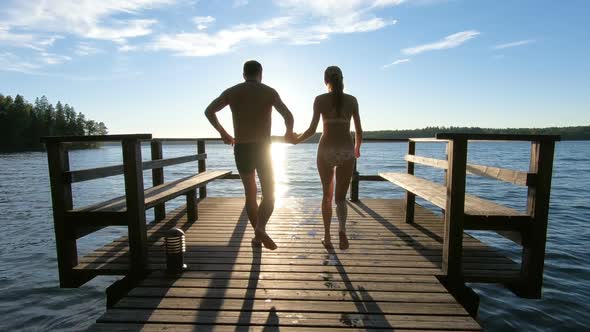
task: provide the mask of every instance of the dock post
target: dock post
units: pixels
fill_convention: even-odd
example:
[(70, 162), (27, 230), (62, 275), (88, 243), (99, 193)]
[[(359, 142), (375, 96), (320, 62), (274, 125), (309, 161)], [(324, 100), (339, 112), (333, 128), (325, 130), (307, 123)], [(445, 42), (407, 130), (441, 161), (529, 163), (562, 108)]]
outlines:
[(547, 234), (548, 217), (554, 153), (555, 145), (555, 141), (543, 141), (541, 142), (532, 142), (531, 149), (530, 172), (536, 175), (535, 182), (528, 188), (527, 211), (533, 220), (531, 231), (523, 240), (523, 248), (521, 270), (521, 284), (511, 288), (521, 297), (536, 299), (541, 298), (542, 291), (545, 251)]
[(448, 143), (449, 147), (447, 189), (446, 205), (444, 217), (444, 237), (442, 259), (442, 270), (447, 279), (447, 283), (450, 287), (454, 287), (454, 285), (463, 286), (462, 259), (462, 248), (464, 216), (466, 178), (467, 146), (467, 140), (464, 136), (451, 139)]
[[(404, 218), (406, 223), (414, 223), (415, 201), (415, 194), (410, 191), (406, 190), (404, 204)], [(415, 155), (415, 142), (411, 141), (408, 141), (408, 155)], [(407, 173), (413, 175), (414, 173), (415, 164), (409, 160), (407, 163)]]
[(139, 275), (143, 273), (147, 267), (147, 237), (145, 207), (143, 177), (143, 172), (140, 141), (137, 139), (124, 139), (122, 143), (124, 170), (124, 176), (126, 199), (127, 213), (130, 262), (130, 271), (132, 275)]
[(353, 172), (351, 181), (350, 186), (350, 201), (354, 202), (358, 202), (359, 200), (359, 186), (360, 178), (359, 173), (357, 170), (357, 159), (354, 160), (353, 168)]
[[(205, 154), (206, 152), (206, 148), (205, 143), (207, 143), (203, 140), (199, 140), (197, 143), (197, 153), (200, 154)], [(202, 158), (204, 159), (199, 159), (198, 164), (198, 172), (201, 173), (206, 171), (206, 159)], [(207, 197), (207, 190), (206, 185), (199, 188), (199, 196), (201, 200)]]
[(65, 179), (64, 172), (69, 171), (69, 155), (63, 143), (55, 142), (46, 142), (50, 180), (52, 201), (53, 208), (54, 228), (56, 239), (56, 244), (59, 274), (60, 287), (65, 288), (70, 288), (77, 287), (82, 283), (77, 283), (73, 275), (73, 269), (78, 263), (75, 229), (67, 226), (65, 222), (65, 212), (73, 208), (72, 190), (70, 182)]
[[(151, 140), (151, 160), (156, 160), (163, 159), (163, 155), (162, 142), (158, 140)], [(152, 169), (152, 182), (153, 186), (160, 185), (164, 183), (164, 172), (162, 167)], [(162, 203), (155, 206), (154, 209), (155, 221), (160, 221), (165, 219), (166, 213), (165, 207), (165, 203)]]

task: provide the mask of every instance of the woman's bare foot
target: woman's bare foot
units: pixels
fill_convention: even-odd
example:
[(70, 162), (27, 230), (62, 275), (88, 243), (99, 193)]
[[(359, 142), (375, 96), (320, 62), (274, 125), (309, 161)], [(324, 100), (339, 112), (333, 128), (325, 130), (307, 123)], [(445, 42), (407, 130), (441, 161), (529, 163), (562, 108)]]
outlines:
[(341, 250), (345, 250), (349, 248), (349, 242), (347, 236), (345, 232), (339, 231), (339, 246)]
[(275, 242), (271, 239), (265, 231), (261, 231), (257, 230), (255, 232), (255, 240), (261, 243), (267, 249), (272, 250), (276, 250), (277, 246)]
[(330, 239), (323, 238), (321, 241), (321, 242), (326, 249), (333, 249), (333, 244), (332, 244)]

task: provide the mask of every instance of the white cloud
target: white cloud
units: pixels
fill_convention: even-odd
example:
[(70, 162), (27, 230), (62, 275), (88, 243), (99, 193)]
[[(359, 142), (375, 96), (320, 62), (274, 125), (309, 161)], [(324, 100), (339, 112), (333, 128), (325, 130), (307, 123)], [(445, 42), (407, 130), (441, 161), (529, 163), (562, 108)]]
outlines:
[(227, 29), (223, 29), (213, 34), (202, 32), (189, 33), (167, 34), (161, 35), (157, 37), (151, 48), (155, 50), (172, 50), (176, 55), (189, 56), (208, 56), (226, 53), (234, 50), (241, 44), (250, 42), (261, 44), (268, 43), (281, 37), (282, 33), (280, 28), (289, 24), (290, 19), (286, 17), (281, 17), (254, 24), (240, 24)]
[(124, 44), (118, 48), (118, 51), (123, 52), (128, 52), (137, 50), (138, 48), (137, 46), (126, 44)]
[(475, 30), (474, 30), (465, 31), (456, 33), (448, 36), (438, 41), (409, 48), (403, 49), (402, 51), (404, 54), (411, 55), (419, 54), (424, 52), (454, 48), (457, 47), (474, 38), (481, 33)]
[[(157, 21), (149, 19), (126, 18), (122, 17), (137, 16), (141, 11), (176, 2), (173, 0), (83, 0), (75, 1), (63, 0), (47, 0), (43, 1), (12, 1), (10, 5), (5, 5), (3, 21), (6, 27), (26, 29), (28, 31), (38, 31), (71, 34), (86, 38), (112, 40), (120, 42), (124, 39), (147, 35), (153, 31), (149, 28)], [(115, 15), (122, 18), (112, 19)]]
[(96, 47), (91, 44), (84, 42), (80, 42), (82, 43), (79, 43), (74, 51), (74, 53), (80, 56), (87, 56), (96, 54), (102, 52), (102, 50)]
[(32, 73), (42, 65), (25, 60), (20, 57), (8, 52), (0, 52), (0, 71), (8, 71), (24, 73)]
[(63, 63), (69, 61), (71, 61), (72, 58), (68, 56), (56, 54), (52, 53), (42, 52), (40, 54), (40, 60), (45, 63), (50, 65), (54, 65)]
[(249, 1), (247, 0), (234, 0), (233, 4), (233, 8), (237, 8), (242, 7), (248, 5)]
[(405, 59), (399, 59), (389, 64), (382, 66), (382, 69), (386, 69), (390, 67), (402, 64), (407, 63), (411, 61), (411, 59), (407, 58), (403, 58)]
[(536, 40), (530, 39), (526, 40), (523, 40), (507, 43), (497, 45), (493, 47), (493, 49), (498, 50), (515, 47), (522, 46), (534, 43), (536, 42)]
[(199, 30), (203, 30), (207, 29), (210, 25), (216, 21), (215, 17), (209, 16), (197, 16), (193, 18), (193, 22), (197, 25), (197, 29)]
[(242, 46), (250, 44), (265, 44), (276, 41), (297, 45), (316, 44), (328, 39), (333, 35), (358, 33), (374, 31), (396, 24), (397, 20), (378, 17), (373, 13), (375, 6), (383, 7), (397, 5), (404, 1), (326, 0), (321, 1), (309, 0), (274, 0), (284, 15), (260, 22), (248, 24), (238, 24), (213, 32), (205, 31), (215, 19), (209, 16), (193, 18), (193, 22), (197, 24), (197, 31), (193, 32), (172, 33), (158, 35), (147, 49), (173, 51), (176, 55), (189, 56), (209, 56), (231, 52)]

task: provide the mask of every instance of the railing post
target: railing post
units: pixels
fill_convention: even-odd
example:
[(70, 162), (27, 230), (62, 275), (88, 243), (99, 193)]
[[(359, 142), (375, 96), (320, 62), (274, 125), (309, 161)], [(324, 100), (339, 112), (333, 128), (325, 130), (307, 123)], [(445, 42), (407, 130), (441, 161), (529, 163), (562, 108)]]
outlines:
[(467, 149), (467, 139), (463, 137), (459, 137), (449, 140), (448, 159), (448, 167), (447, 190), (446, 205), (444, 217), (444, 235), (442, 265), (443, 274), (447, 276), (447, 284), (452, 286), (459, 285), (463, 286), (462, 269), (462, 249), (465, 197), (466, 175)]
[[(162, 142), (158, 140), (151, 140), (151, 160), (156, 160), (163, 159), (163, 155)], [(162, 167), (152, 169), (152, 182), (153, 186), (160, 185), (164, 183), (164, 171)], [(154, 209), (155, 220), (158, 221), (165, 219), (166, 214), (165, 207), (165, 203), (162, 203), (155, 206)]]
[[(407, 190), (406, 191), (405, 195), (404, 214), (404, 218), (406, 223), (414, 223), (415, 201), (415, 194)], [(412, 141), (408, 141), (408, 155), (415, 155), (415, 142)], [(413, 175), (414, 173), (415, 163), (408, 161), (407, 164), (407, 173)]]
[(531, 149), (530, 172), (536, 174), (536, 180), (533, 186), (529, 186), (528, 190), (527, 209), (528, 214), (533, 218), (533, 223), (529, 234), (525, 234), (523, 241), (523, 249), (521, 271), (523, 282), (516, 290), (521, 296), (529, 298), (540, 298), (542, 294), (543, 274), (548, 220), (549, 206), (555, 144), (553, 141), (544, 141), (542, 142), (532, 142)]
[(141, 151), (141, 145), (139, 139), (125, 139), (122, 141), (124, 172), (127, 212), (130, 259), (130, 269), (132, 274), (142, 274), (147, 267), (147, 240), (146, 223), (144, 195), (143, 174)]
[[(206, 152), (205, 141), (200, 139), (197, 143), (197, 153), (200, 154), (205, 154)], [(198, 161), (198, 172), (201, 173), (206, 171), (206, 159), (202, 159)], [(200, 199), (203, 199), (207, 197), (207, 190), (206, 186), (203, 186), (199, 188), (199, 195)]]
[(54, 226), (56, 241), (57, 256), (59, 273), (60, 287), (64, 288), (77, 287), (78, 285), (74, 279), (73, 273), (73, 269), (78, 263), (75, 229), (66, 225), (65, 218), (65, 213), (73, 208), (72, 190), (71, 185), (64, 177), (64, 172), (69, 171), (69, 158), (68, 153), (63, 143), (46, 143), (48, 160), (53, 210)]
[(351, 181), (350, 186), (350, 201), (354, 202), (358, 202), (359, 200), (359, 186), (360, 178), (359, 173), (357, 170), (357, 159), (355, 159), (353, 163), (353, 172)]

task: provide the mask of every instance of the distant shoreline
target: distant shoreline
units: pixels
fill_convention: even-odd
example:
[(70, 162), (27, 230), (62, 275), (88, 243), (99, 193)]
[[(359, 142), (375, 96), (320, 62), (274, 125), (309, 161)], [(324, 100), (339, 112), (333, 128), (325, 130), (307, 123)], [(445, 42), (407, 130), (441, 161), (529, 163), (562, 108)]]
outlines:
[[(428, 138), (433, 137), (438, 133), (452, 132), (457, 133), (501, 134), (533, 134), (560, 135), (562, 141), (586, 141), (590, 140), (590, 126), (571, 126), (569, 127), (526, 128), (491, 128), (469, 127), (428, 127), (420, 129), (388, 130), (368, 131), (364, 131), (363, 137), (367, 139), (396, 139), (419, 138)], [(7, 149), (0, 152), (1, 153), (10, 153), (25, 152), (42, 151), (45, 149), (31, 149), (15, 150)], [(304, 143), (318, 143), (321, 136), (321, 132), (318, 132)], [(186, 142), (178, 141), (176, 142), (168, 142), (165, 144), (186, 144)], [(273, 141), (278, 141), (282, 140), (282, 136), (273, 136)], [(102, 145), (110, 145), (119, 143), (103, 143), (96, 148)], [(94, 148), (86, 146), (78, 146), (74, 148)]]

